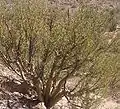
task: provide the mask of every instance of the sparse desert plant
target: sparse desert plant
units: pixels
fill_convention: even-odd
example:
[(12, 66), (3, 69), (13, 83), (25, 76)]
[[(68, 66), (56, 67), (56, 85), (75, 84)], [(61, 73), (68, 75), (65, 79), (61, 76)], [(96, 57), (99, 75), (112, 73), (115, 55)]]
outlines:
[[(102, 71), (103, 66), (100, 71), (97, 66), (103, 63), (98, 61), (100, 56), (107, 51), (110, 45), (103, 46), (103, 41), (100, 36), (105, 32), (108, 23), (109, 17), (106, 12), (98, 12), (97, 10), (90, 7), (83, 7), (75, 14), (74, 18), (70, 16), (69, 11), (67, 12), (56, 10), (58, 9), (44, 7), (39, 0), (23, 0), (17, 1), (17, 0), (12, 3), (8, 9), (4, 3), (1, 8), (0, 19), (1, 19), (0, 26), (0, 56), (2, 61), (6, 67), (8, 67), (13, 75), (17, 77), (11, 80), (9, 77), (0, 76), (3, 78), (7, 78), (8, 81), (0, 84), (7, 86), (10, 92), (17, 92), (21, 93), (22, 99), (29, 101), (35, 105), (43, 101), (45, 106), (48, 109), (52, 107), (64, 97), (73, 105), (85, 109), (89, 109), (96, 101), (96, 99), (102, 96), (103, 89), (105, 89), (105, 72)], [(79, 80), (77, 82), (72, 84), (68, 88), (68, 84), (71, 79), (77, 79)], [(74, 100), (79, 102), (77, 103), (72, 101)]]

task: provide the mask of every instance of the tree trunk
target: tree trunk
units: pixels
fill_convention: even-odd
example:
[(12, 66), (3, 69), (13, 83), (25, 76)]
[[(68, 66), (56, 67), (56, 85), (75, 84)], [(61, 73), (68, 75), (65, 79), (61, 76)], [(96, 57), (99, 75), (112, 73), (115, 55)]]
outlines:
[(46, 107), (46, 109), (50, 109), (50, 107)]
[(44, 104), (46, 108), (47, 109), (49, 109), (52, 108), (48, 105), (46, 105)]

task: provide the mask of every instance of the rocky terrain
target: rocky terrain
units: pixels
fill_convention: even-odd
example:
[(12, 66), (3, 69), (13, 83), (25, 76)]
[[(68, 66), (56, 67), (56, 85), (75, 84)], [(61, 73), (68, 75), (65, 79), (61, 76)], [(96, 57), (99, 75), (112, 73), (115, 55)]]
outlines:
[(114, 8), (120, 8), (119, 5), (120, 7), (120, 1), (118, 0), (48, 0), (48, 4), (51, 4), (57, 7), (69, 8), (67, 7), (72, 8), (76, 8), (81, 5), (89, 5), (94, 7), (103, 8), (111, 8), (109, 7)]
[[(29, 109), (30, 108), (27, 108), (26, 104), (24, 105), (22, 105), (18, 102), (17, 101), (18, 99), (16, 98), (20, 96), (19, 93), (15, 92), (16, 93), (10, 93), (6, 91), (4, 92), (9, 96), (6, 96), (7, 97), (11, 96), (11, 101), (8, 102), (7, 100), (2, 100), (1, 98), (6, 97), (5, 96), (5, 94), (4, 96), (2, 92), (1, 94), (2, 89), (1, 91), (1, 87), (0, 90), (0, 99), (1, 99), (0, 102), (0, 109), (9, 109), (11, 108), (6, 107), (9, 105), (7, 104), (13, 105), (15, 106), (11, 109)], [(101, 104), (95, 109), (120, 109), (120, 103), (118, 103), (110, 97), (109, 97), (105, 99), (101, 102)], [(71, 106), (66, 99), (67, 98), (62, 97), (64, 98), (58, 102), (52, 109), (72, 109), (70, 108)], [(10, 70), (5, 67), (1, 64), (0, 65), (0, 77), (1, 75), (4, 76), (11, 77), (14, 75), (11, 75)], [(33, 109), (45, 109), (44, 105), (45, 104), (41, 103), (40, 104), (34, 107)], [(73, 85), (73, 80), (70, 80), (68, 84), (68, 87), (70, 87), (70, 85)], [(78, 109), (80, 108), (75, 108)]]

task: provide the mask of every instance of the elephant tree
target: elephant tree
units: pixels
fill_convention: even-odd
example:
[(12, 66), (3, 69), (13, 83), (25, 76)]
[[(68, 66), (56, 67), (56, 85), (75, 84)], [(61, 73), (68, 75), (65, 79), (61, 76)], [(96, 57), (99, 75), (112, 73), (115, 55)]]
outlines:
[[(105, 31), (109, 18), (106, 12), (98, 12), (97, 10), (90, 7), (81, 7), (75, 14), (74, 12), (74, 17), (69, 14), (69, 11), (60, 11), (59, 9), (55, 9), (43, 7), (41, 9), (39, 1), (33, 1), (22, 0), (18, 1), (15, 1), (9, 8), (5, 8), (5, 4), (1, 6), (0, 20), (1, 18), (0, 27), (0, 55), (1, 59), (5, 66), (9, 68), (10, 72), (13, 76), (13, 80), (8, 77), (1, 75), (2, 78), (6, 78), (9, 80), (0, 84), (8, 86), (8, 91), (12, 92), (19, 92), (24, 100), (28, 100), (27, 97), (29, 97), (29, 101), (35, 105), (41, 102), (44, 102), (45, 108), (49, 109), (62, 99), (62, 97), (66, 97), (71, 104), (80, 108), (88, 109), (95, 101), (95, 99), (99, 92), (101, 93), (100, 89), (104, 89), (104, 82), (102, 82), (104, 75), (101, 70), (99, 72), (95, 70), (96, 60), (98, 56), (102, 53), (106, 51), (109, 45), (103, 47), (103, 39), (102, 41), (101, 36)], [(77, 79), (77, 82), (69, 84), (71, 85), (68, 88), (68, 84), (71, 79)], [(79, 98), (79, 103), (73, 103), (71, 99), (76, 99), (74, 98)]]

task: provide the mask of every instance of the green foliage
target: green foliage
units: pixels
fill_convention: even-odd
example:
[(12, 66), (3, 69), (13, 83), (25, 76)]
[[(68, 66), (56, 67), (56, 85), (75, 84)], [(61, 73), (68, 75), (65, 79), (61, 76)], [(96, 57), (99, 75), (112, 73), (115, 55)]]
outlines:
[[(3, 5), (0, 15), (1, 22), (0, 23), (0, 55), (2, 60), (7, 67), (13, 71), (13, 74), (19, 75), (19, 81), (27, 83), (29, 86), (28, 90), (32, 90), (39, 100), (44, 102), (45, 105), (48, 109), (53, 106), (64, 96), (73, 99), (77, 97), (81, 102), (80, 106), (86, 109), (92, 106), (90, 105), (96, 101), (96, 97), (98, 94), (101, 98), (102, 92), (106, 88), (110, 78), (111, 79), (113, 72), (118, 69), (114, 69), (118, 59), (113, 55), (107, 53), (109, 44), (103, 47), (104, 40), (100, 37), (104, 33), (109, 22), (109, 14), (107, 11), (103, 12), (103, 11), (100, 12), (96, 9), (89, 7), (82, 7), (75, 13), (74, 17), (70, 15), (69, 10), (67, 12), (52, 8), (45, 7), (44, 2), (39, 2), (39, 0), (32, 1), (24, 0), (17, 1), (15, 0), (13, 5), (9, 6), (12, 8), (7, 9), (6, 4)], [(66, 89), (66, 83), (72, 78), (77, 76), (79, 81), (76, 86), (75, 84), (73, 89), (68, 91)], [(91, 97), (91, 93), (94, 95)], [(109, 72), (111, 72), (109, 76)]]

